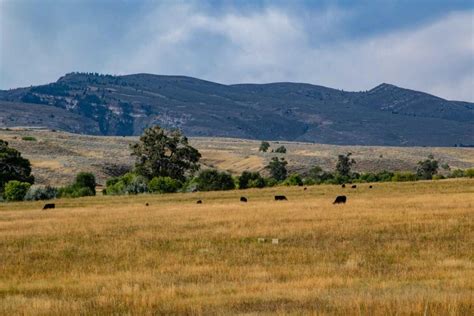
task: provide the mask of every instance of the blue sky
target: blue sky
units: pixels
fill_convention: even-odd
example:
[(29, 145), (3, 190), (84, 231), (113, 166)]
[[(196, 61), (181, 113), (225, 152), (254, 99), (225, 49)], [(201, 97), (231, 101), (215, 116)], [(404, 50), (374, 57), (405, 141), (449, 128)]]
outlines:
[(346, 90), (367, 90), (383, 82), (428, 92), (449, 99), (474, 101), (474, 1), (444, 0), (313, 1), (138, 1), (102, 0), (90, 1), (68, 0), (0, 0), (0, 89), (41, 84), (54, 81), (66, 72), (85, 71), (115, 74), (146, 73), (187, 75), (224, 83), (292, 81), (323, 85)]

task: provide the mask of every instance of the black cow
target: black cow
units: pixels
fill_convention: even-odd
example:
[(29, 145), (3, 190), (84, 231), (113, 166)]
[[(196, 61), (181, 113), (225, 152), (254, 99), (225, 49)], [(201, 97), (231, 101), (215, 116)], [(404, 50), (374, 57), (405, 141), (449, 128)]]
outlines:
[(342, 184), (341, 187), (344, 188), (346, 187), (345, 184)]
[(43, 208), (42, 209), (42, 210), (53, 209), (55, 208), (55, 204), (53, 203), (47, 203), (49, 204), (45, 204)]
[(308, 190), (307, 189), (307, 187), (304, 187), (304, 191)]
[(347, 197), (344, 195), (340, 195), (342, 196), (337, 196), (334, 202), (332, 203), (335, 204), (345, 204), (347, 200)]
[(286, 196), (282, 195), (275, 195), (274, 198), (275, 201), (280, 201), (287, 200)]
[(145, 206), (149, 206), (149, 203), (146, 203)]
[(247, 202), (248, 201), (246, 197), (242, 196), (240, 198), (240, 202)]
[(370, 189), (374, 187), (372, 186), (371, 184), (369, 187)]
[(353, 189), (357, 188), (357, 185), (352, 185), (351, 188)]
[(195, 203), (198, 204), (202, 204), (202, 200), (199, 200)]

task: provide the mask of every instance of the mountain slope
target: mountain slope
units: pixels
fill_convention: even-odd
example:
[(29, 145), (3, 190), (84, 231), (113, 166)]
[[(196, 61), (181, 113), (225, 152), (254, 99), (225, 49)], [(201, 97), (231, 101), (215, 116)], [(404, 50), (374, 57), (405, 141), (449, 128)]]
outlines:
[[(0, 92), (0, 126), (28, 125), (55, 128), (73, 132), (100, 135), (139, 135), (145, 127), (156, 124), (169, 128), (180, 128), (189, 136), (215, 136), (257, 139), (306, 141), (335, 144), (383, 145), (405, 146), (409, 145), (450, 146), (461, 143), (474, 145), (474, 103), (449, 101), (431, 95), (386, 84), (382, 84), (367, 92), (348, 92), (314, 85), (298, 83), (246, 84), (225, 85), (183, 76), (163, 76), (144, 74), (117, 76), (77, 73), (72, 73), (60, 78), (57, 82), (40, 86), (10, 90)], [(50, 111), (56, 111), (53, 118)]]

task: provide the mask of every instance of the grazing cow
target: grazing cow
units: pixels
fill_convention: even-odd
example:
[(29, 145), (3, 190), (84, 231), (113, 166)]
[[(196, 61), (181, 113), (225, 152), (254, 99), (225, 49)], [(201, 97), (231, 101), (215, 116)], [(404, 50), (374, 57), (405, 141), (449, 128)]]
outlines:
[(334, 204), (345, 204), (347, 200), (347, 197), (343, 195), (339, 196), (338, 195), (333, 203)]
[(308, 190), (307, 189), (307, 187), (304, 187), (304, 191)]
[(357, 188), (357, 185), (352, 185), (351, 188), (353, 189)]
[(370, 189), (374, 187), (372, 186), (371, 184), (369, 187)]
[(149, 206), (149, 203), (146, 203), (145, 206)]
[(240, 198), (240, 202), (247, 202), (248, 201), (246, 197), (241, 196)]
[(198, 204), (202, 204), (202, 200), (199, 200), (195, 203)]
[(341, 187), (344, 188), (346, 187), (345, 184), (342, 184)]
[(280, 201), (287, 200), (286, 196), (282, 195), (275, 195), (274, 198), (275, 201)]
[(47, 203), (49, 204), (45, 204), (43, 208), (42, 209), (42, 210), (53, 209), (55, 208), (55, 204), (53, 203)]

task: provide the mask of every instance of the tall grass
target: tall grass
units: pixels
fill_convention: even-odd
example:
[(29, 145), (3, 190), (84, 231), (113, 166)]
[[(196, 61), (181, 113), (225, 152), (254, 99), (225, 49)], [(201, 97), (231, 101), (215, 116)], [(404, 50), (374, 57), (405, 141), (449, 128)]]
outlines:
[[(298, 187), (290, 187), (240, 191), (138, 196), (134, 197), (95, 197), (55, 201), (58, 209), (40, 212), (41, 202), (0, 204), (0, 314), (10, 315), (17, 314), (132, 314), (136, 315), (167, 314), (211, 315), (244, 314), (435, 315), (473, 315), (474, 261), (474, 181), (464, 179), (429, 182), (376, 184), (373, 190), (362, 184), (355, 190), (333, 186), (314, 186), (305, 191)], [(331, 205), (336, 194), (347, 194), (347, 205)], [(257, 238), (279, 238), (279, 244), (257, 242)], [(285, 194), (289, 201), (275, 202), (272, 196), (277, 193)], [(239, 203), (240, 194), (250, 199), (248, 203)], [(194, 204), (197, 199), (203, 199), (203, 205)]]

